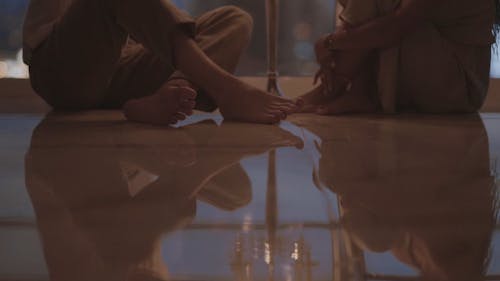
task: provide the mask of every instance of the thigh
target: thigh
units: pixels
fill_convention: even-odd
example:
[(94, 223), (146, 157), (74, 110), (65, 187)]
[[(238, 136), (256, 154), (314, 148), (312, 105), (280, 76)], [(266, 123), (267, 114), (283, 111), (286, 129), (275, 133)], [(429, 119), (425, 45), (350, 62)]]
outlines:
[(120, 57), (122, 47), (128, 35), (115, 23), (104, 4), (105, 1), (93, 0), (76, 0), (64, 15), (54, 27), (52, 32), (43, 44), (33, 53), (33, 60), (30, 67), (36, 83), (37, 91), (52, 105), (57, 108), (77, 109), (98, 107), (102, 100), (104, 92)]
[(175, 70), (172, 62), (166, 60), (147, 49), (141, 44), (129, 38), (127, 43), (123, 48), (120, 58), (107, 89), (103, 103), (103, 106), (109, 108), (121, 108), (125, 102), (131, 99), (144, 97), (152, 94), (162, 86), (169, 78)]
[(451, 43), (442, 37), (436, 29), (429, 25), (421, 29), (404, 39), (401, 46), (400, 53), (400, 81), (399, 100), (404, 101), (405, 106), (409, 106), (423, 112), (440, 113), (447, 113), (469, 111), (473, 111), (469, 101), (467, 84), (465, 71), (452, 47)]

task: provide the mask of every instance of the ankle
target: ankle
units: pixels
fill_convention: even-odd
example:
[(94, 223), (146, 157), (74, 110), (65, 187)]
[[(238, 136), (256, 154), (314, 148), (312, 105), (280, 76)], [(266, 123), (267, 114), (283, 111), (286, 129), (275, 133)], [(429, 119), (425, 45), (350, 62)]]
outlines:
[(234, 76), (228, 75), (229, 76), (222, 77), (218, 79), (214, 79), (212, 85), (208, 91), (209, 94), (217, 103), (222, 102), (227, 99), (228, 96), (232, 96), (235, 92), (240, 91), (244, 88), (245, 84), (240, 80)]

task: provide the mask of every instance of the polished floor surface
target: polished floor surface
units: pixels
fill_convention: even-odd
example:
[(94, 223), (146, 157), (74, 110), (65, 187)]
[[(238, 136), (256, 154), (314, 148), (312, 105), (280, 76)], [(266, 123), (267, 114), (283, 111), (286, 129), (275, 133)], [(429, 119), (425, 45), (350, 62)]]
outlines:
[(164, 128), (125, 122), (118, 112), (95, 111), (85, 113), (36, 115), (0, 114), (0, 280), (102, 281), (204, 280), (265, 281), (322, 281), (394, 280), (461, 281), (500, 280), (500, 235), (497, 219), (497, 180), (500, 167), (496, 160), (500, 153), (500, 114), (460, 116), (363, 116), (323, 117), (297, 114), (279, 126), (255, 125), (224, 122), (215, 115), (197, 115), (175, 128)]

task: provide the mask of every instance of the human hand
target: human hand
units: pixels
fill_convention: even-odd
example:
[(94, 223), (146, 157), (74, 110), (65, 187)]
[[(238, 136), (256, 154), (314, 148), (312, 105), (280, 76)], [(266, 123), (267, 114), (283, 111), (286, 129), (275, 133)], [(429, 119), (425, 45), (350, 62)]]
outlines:
[(332, 44), (331, 40), (333, 40), (332, 35), (325, 35), (316, 42), (315, 49), (316, 53), (317, 61), (320, 66), (319, 71), (315, 74), (314, 84), (316, 84), (320, 79), (323, 86), (325, 95), (335, 97), (343, 94), (349, 91), (352, 87), (351, 79), (345, 75), (342, 75), (336, 72), (335, 52), (328, 46)]

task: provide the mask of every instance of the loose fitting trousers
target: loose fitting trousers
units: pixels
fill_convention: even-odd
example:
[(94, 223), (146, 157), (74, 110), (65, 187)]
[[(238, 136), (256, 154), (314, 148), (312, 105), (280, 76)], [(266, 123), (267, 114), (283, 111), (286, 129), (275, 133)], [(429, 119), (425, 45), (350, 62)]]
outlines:
[[(378, 50), (378, 92), (383, 111), (389, 113), (406, 109), (430, 113), (448, 113), (475, 112), (480, 109), (487, 95), (489, 81), (491, 53), (490, 46), (480, 46), (461, 44), (447, 39), (442, 34), (437, 26), (430, 22), (421, 27), (415, 32), (404, 37), (400, 44), (391, 48)], [(350, 24), (359, 25), (391, 12), (399, 7), (401, 0), (340, 0), (343, 9), (339, 17)]]
[[(77, 0), (56, 25), (52, 33), (38, 49), (34, 50), (30, 64), (30, 75), (33, 88), (44, 100), (56, 109), (71, 110), (106, 108), (120, 108), (128, 100), (153, 94), (171, 75), (179, 75), (173, 62), (174, 53), (169, 34), (173, 28), (179, 28), (192, 36), (202, 50), (218, 65), (229, 72), (234, 72), (239, 59), (249, 42), (252, 29), (252, 18), (245, 12), (236, 7), (230, 6), (222, 7), (209, 12), (192, 21), (187, 17), (179, 19), (175, 18), (181, 11), (171, 11), (173, 5), (165, 0), (146, 0), (142, 1), (130, 0)], [(200, 89), (197, 101), (197, 109), (211, 111), (217, 109), (212, 99)]]

